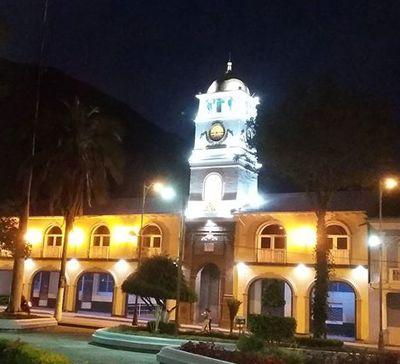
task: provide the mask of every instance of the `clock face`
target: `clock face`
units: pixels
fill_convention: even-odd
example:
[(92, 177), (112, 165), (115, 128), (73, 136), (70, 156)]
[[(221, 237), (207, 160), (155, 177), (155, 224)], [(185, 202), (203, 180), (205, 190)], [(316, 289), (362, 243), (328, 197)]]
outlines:
[(217, 122), (212, 125), (208, 133), (209, 139), (215, 142), (220, 141), (224, 136), (226, 131), (225, 130), (224, 126), (219, 122)]

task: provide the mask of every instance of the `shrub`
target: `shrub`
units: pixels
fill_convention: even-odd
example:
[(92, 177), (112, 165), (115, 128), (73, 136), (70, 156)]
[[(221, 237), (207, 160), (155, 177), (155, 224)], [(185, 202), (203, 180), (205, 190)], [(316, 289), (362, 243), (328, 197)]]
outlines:
[(265, 343), (264, 340), (254, 335), (246, 336), (248, 335), (241, 335), (237, 343), (237, 347), (240, 351), (245, 353), (248, 352), (258, 352), (262, 351), (265, 347)]
[(215, 331), (209, 332), (211, 333), (205, 332), (203, 332), (186, 330), (182, 332), (179, 333), (186, 336), (194, 336), (214, 338), (222, 339), (227, 340), (236, 340), (240, 337), (239, 335), (234, 333), (230, 334), (222, 332)]
[(282, 317), (259, 315), (253, 314), (248, 316), (248, 327), (249, 331), (263, 339), (272, 342), (280, 342), (284, 340), (289, 340), (293, 339), (296, 327), (296, 320), (291, 317)]
[(265, 352), (265, 353), (274, 355), (279, 358), (286, 364), (302, 364), (306, 362), (306, 356), (301, 352), (296, 350), (277, 347), (269, 347)]
[(176, 328), (175, 323), (169, 323), (161, 322), (160, 321), (159, 326), (160, 333), (164, 334), (168, 334), (171, 335), (175, 334), (175, 330)]
[(334, 339), (320, 339), (309, 337), (296, 337), (295, 340), (296, 343), (301, 346), (312, 347), (317, 347), (322, 348), (333, 347), (337, 348), (343, 346), (343, 341)]
[(394, 364), (399, 363), (400, 357), (399, 353), (393, 352), (386, 352), (380, 353), (376, 352), (371, 352), (368, 350), (360, 351), (360, 350), (349, 352), (331, 351), (309, 350), (304, 354), (307, 356), (306, 363), (309, 364), (330, 363), (341, 364)]
[(9, 297), (11, 296), (5, 295), (0, 295), (0, 305), (4, 306), (8, 305), (9, 301)]
[[(171, 335), (175, 334), (175, 324), (173, 323), (167, 323), (160, 321), (159, 324), (159, 333), (162, 334), (167, 334)], [(156, 323), (156, 321), (152, 320), (154, 321), (148, 321), (147, 324), (146, 330), (150, 332), (154, 332)]]
[(21, 343), (20, 341), (11, 341), (3, 339), (0, 339), (0, 353), (1, 363), (6, 364), (70, 364), (71, 362), (65, 357), (61, 355), (41, 349), (35, 348), (25, 343)]
[(230, 324), (230, 335), (233, 332), (234, 320), (238, 312), (240, 306), (242, 302), (234, 298), (232, 298), (227, 300), (227, 305), (229, 310)]

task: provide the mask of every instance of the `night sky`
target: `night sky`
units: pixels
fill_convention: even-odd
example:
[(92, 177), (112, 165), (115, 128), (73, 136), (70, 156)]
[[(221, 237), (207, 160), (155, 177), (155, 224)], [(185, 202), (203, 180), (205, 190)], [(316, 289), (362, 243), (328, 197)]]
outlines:
[[(296, 80), (305, 80), (322, 73), (332, 73), (341, 81), (352, 87), (360, 87), (393, 101), (398, 108), (400, 101), (400, 1), (394, 1), (281, 1), (216, 1), (64, 0), (50, 0), (45, 63), (93, 85), (128, 104), (151, 121), (166, 129), (184, 135), (190, 130), (197, 104), (194, 95), (205, 91), (211, 82), (224, 71), (229, 52), (231, 52), (234, 69), (255, 93), (260, 96), (263, 108), (274, 106)], [(41, 30), (42, 0), (0, 0), (0, 18), (7, 23), (10, 32), (8, 41), (0, 50), (0, 56), (23, 62), (34, 62), (38, 59)]]

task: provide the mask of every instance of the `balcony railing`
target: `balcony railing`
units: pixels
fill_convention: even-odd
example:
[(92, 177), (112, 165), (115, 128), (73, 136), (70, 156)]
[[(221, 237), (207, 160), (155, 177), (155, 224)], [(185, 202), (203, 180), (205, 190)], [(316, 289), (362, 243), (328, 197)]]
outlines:
[(12, 257), (12, 255), (11, 251), (5, 250), (0, 250), (0, 257)]
[(331, 253), (331, 257), (334, 265), (335, 264), (350, 264), (349, 251), (348, 249), (335, 249), (330, 251)]
[(143, 247), (142, 250), (142, 256), (145, 257), (150, 257), (156, 255), (160, 255), (161, 253), (161, 248), (159, 247)]
[(397, 284), (400, 285), (400, 268), (389, 268), (389, 283)]
[(257, 252), (257, 260), (258, 262), (277, 263), (286, 263), (286, 250), (284, 249), (258, 249)]
[(45, 246), (43, 257), (55, 258), (60, 258), (62, 255), (62, 246)]
[(107, 259), (109, 258), (109, 246), (91, 246), (90, 253), (90, 258)]

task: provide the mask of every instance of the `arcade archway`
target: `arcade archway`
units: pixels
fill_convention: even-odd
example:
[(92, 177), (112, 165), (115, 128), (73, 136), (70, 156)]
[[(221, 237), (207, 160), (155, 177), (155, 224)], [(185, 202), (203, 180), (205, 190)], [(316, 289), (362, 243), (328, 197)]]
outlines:
[(42, 308), (55, 308), (59, 279), (60, 275), (58, 271), (38, 271), (33, 278), (31, 292), (31, 298), (30, 298), (33, 307)]
[(112, 311), (114, 291), (114, 286), (115, 284), (113, 276), (109, 273), (105, 272), (85, 272), (80, 277), (77, 284), (76, 301), (76, 312), (90, 312), (99, 313), (105, 315), (111, 315)]
[(288, 317), (293, 315), (293, 293), (289, 284), (284, 279), (266, 278), (259, 278), (252, 282), (249, 288), (248, 295), (248, 314), (266, 314), (283, 317)]
[(12, 274), (12, 270), (0, 270), (0, 305), (6, 305), (8, 304), (9, 298), (11, 292)]
[[(353, 287), (348, 283), (340, 281), (330, 281), (328, 289), (328, 319), (326, 320), (328, 336), (333, 337), (339, 337), (349, 339), (354, 339), (356, 336), (356, 295)], [(313, 322), (312, 317), (312, 305), (314, 292), (315, 288), (313, 287), (310, 294), (310, 331), (312, 331), (312, 326)]]

